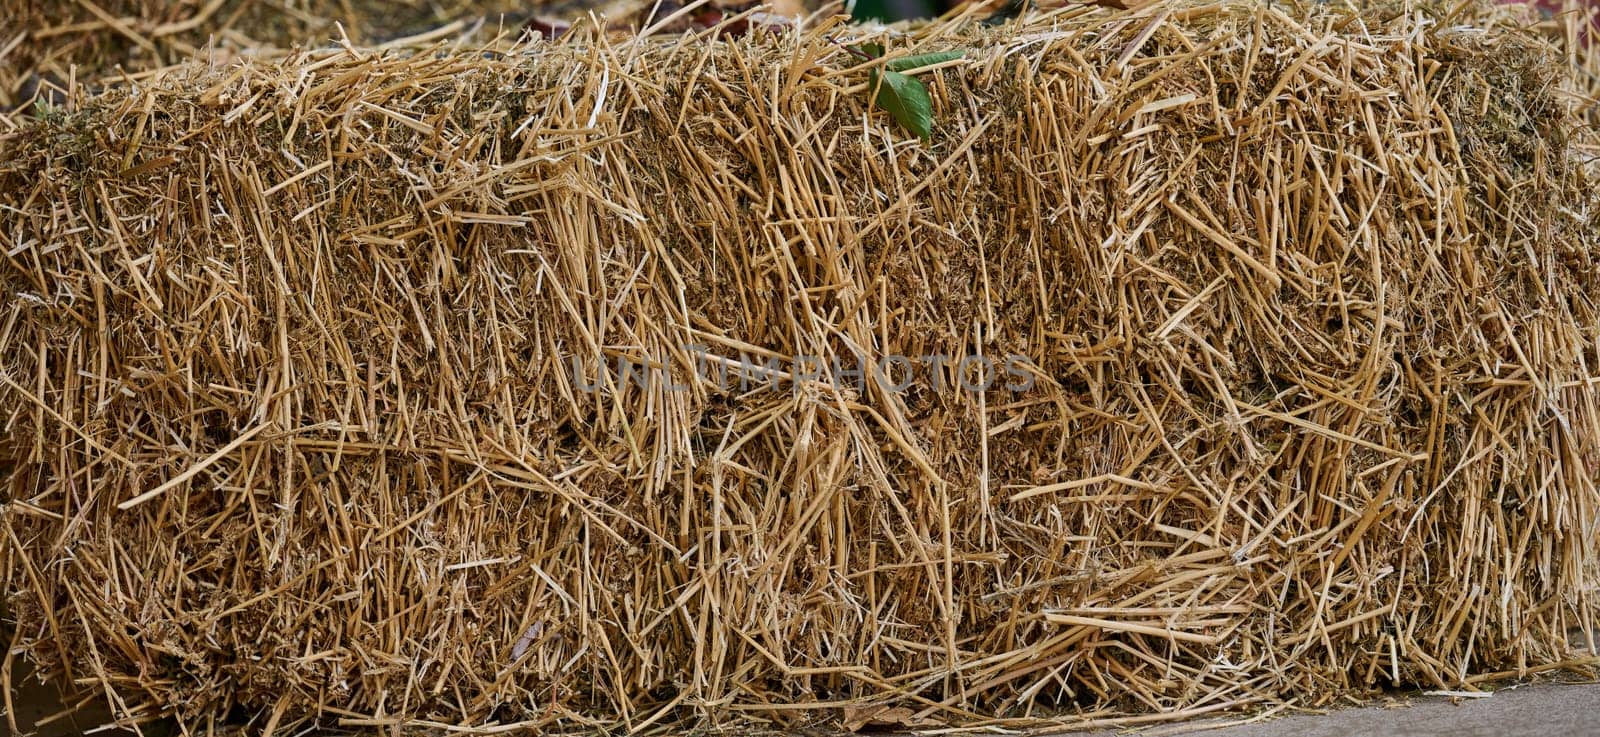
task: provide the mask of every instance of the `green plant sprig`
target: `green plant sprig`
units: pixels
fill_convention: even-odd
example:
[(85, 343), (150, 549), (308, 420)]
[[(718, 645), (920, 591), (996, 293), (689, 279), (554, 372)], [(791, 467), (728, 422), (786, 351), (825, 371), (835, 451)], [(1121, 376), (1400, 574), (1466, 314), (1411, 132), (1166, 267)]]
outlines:
[[(886, 61), (882, 66), (869, 69), (869, 88), (874, 90), (874, 104), (887, 112), (905, 128), (924, 140), (930, 140), (933, 129), (932, 103), (925, 84), (912, 75), (928, 67), (962, 58), (966, 52), (959, 50), (911, 55)], [(841, 46), (857, 57), (866, 61), (883, 58), (884, 51), (880, 44), (863, 44), (858, 47)]]

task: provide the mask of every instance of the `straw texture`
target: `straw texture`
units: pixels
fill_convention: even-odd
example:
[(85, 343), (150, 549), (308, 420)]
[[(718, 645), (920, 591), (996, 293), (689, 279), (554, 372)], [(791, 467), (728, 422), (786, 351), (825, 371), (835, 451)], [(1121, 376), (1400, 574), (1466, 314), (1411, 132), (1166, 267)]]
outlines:
[[(173, 70), (27, 122), (0, 139), (0, 481), (0, 573), (18, 629), (14, 646), (56, 678), (111, 697), (132, 721), (172, 715), (197, 728), (240, 713), (265, 726), (656, 727), (692, 723), (782, 726), (1124, 724), (1273, 704), (1320, 705), (1394, 684), (1466, 689), (1489, 678), (1592, 664), (1568, 645), (1571, 631), (1592, 642), (1600, 564), (1600, 347), (1595, 200), (1573, 66), (1505, 11), (1484, 7), (1289, 8), (1233, 2), (1066, 9), (989, 29), (961, 17), (904, 33), (822, 21), (806, 31), (624, 39), (581, 28), (565, 42), (412, 52), (341, 50)], [(718, 386), (718, 366), (809, 355), (845, 365), (933, 355), (1026, 356), (1031, 389), (962, 390), (953, 367), (920, 366), (909, 389), (782, 376), (777, 389)], [(884, 43), (890, 56), (957, 49), (966, 57), (919, 74), (933, 97), (934, 136), (923, 143), (870, 104), (869, 67), (844, 46)], [(619, 359), (654, 367), (642, 386), (611, 371)]]
[(7, 22), (0, 30), (0, 110), (22, 104), (45, 84), (64, 91), (78, 85), (97, 87), (105, 83), (142, 79), (194, 58), (226, 59), (239, 54), (257, 55), (294, 47), (326, 47), (345, 40), (358, 44), (374, 44), (435, 30), (458, 33), (476, 26), (516, 31), (525, 18), (537, 13), (561, 16), (583, 15), (585, 5), (616, 10), (610, 4), (580, 0), (298, 0), (286, 3), (237, 0), (0, 0), (0, 18)]

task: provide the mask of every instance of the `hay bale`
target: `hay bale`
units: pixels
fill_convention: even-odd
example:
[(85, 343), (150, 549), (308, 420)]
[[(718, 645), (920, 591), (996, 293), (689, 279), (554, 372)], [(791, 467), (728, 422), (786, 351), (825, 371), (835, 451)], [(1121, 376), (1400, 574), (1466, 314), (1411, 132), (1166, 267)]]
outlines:
[[(1576, 103), (1590, 131), (1600, 130), (1600, 5), (1582, 0), (1566, 0), (1563, 12), (1557, 20), (1546, 24), (1557, 26), (1549, 31), (1557, 40), (1574, 77)], [(1600, 166), (1600, 146), (1596, 145), (1597, 136), (1590, 136), (1587, 141), (1579, 144), (1579, 148), (1593, 165)]]
[[(7, 433), (0, 565), (23, 652), (59, 680), (106, 692), (131, 720), (171, 715), (195, 726), (239, 709), (268, 723), (579, 726), (705, 723), (1128, 723), (1278, 703), (1318, 705), (1392, 685), (1466, 688), (1498, 676), (1581, 666), (1566, 633), (1592, 625), (1600, 560), (1600, 387), (1594, 194), (1577, 156), (1567, 76), (1547, 44), (1490, 8), (1281, 9), (1230, 0), (1119, 11), (1073, 8), (994, 30), (956, 21), (905, 34), (834, 25), (734, 40), (576, 37), (564, 44), (414, 54), (327, 52), (157, 76), (0, 138), (0, 416)], [(844, 47), (874, 41), (898, 55), (961, 48), (966, 57), (921, 75), (934, 99), (933, 140), (919, 141), (869, 105), (868, 66)], [(953, 365), (917, 365), (905, 389), (790, 364), (799, 355), (853, 367), (933, 356), (1023, 357), (1027, 389), (964, 390)], [(722, 385), (718, 368), (775, 359), (777, 387)], [(650, 366), (643, 383), (616, 374), (617, 364)]]
[(41, 82), (56, 86), (89, 85), (143, 75), (200, 56), (223, 60), (235, 53), (327, 45), (344, 38), (356, 43), (378, 42), (452, 23), (468, 27), (474, 20), (510, 17), (514, 29), (521, 14), (534, 11), (570, 14), (586, 3), (582, 0), (303, 0), (288, 5), (240, 0), (171, 1), (167, 0), (66, 0), (0, 0), (0, 17), (8, 21), (0, 35), (0, 110), (26, 102)]
[[(498, 36), (515, 37), (527, 31), (555, 32), (555, 28), (599, 14), (621, 29), (639, 28), (682, 7), (674, 0), (303, 0), (291, 6), (247, 0), (212, 0), (173, 3), (168, 0), (114, 0), (63, 2), (59, 0), (0, 0), (0, 17), (10, 20), (9, 31), (0, 32), (0, 112), (17, 109), (38, 98), (64, 106), (79, 93), (97, 91), (103, 84), (125, 82), (165, 73), (169, 66), (203, 58), (213, 64), (226, 64), (238, 55), (269, 56), (290, 49), (349, 44), (365, 46), (411, 45), (444, 39), (482, 43)], [(797, 0), (777, 0), (767, 5), (791, 15), (803, 14), (804, 5)], [(726, 0), (730, 15), (737, 10), (744, 0)]]

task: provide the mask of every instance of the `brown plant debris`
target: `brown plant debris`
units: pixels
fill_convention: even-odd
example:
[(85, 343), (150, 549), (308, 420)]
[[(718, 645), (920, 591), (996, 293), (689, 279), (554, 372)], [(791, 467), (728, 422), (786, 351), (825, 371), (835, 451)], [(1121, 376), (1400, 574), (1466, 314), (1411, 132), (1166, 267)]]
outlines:
[[(0, 569), (22, 652), (54, 679), (109, 696), (129, 722), (174, 716), (193, 729), (242, 713), (265, 725), (453, 725), (485, 730), (721, 724), (983, 725), (1124, 724), (1279, 703), (1314, 706), (1396, 684), (1463, 691), (1496, 677), (1594, 665), (1567, 645), (1569, 629), (1592, 633), (1600, 568), (1600, 333), (1593, 175), (1571, 65), (1537, 32), (1492, 7), (1391, 4), (1366, 10), (1231, 1), (1056, 10), (990, 29), (971, 16), (910, 30), (823, 23), (729, 40), (707, 31), (625, 40), (581, 24), (558, 43), (413, 50), (333, 49), (169, 70), (24, 122), (0, 138)], [(795, 376), (784, 358), (808, 354), (845, 365), (935, 355), (1025, 356), (1031, 389), (961, 390), (951, 367), (920, 366), (908, 390)], [(925, 143), (870, 105), (869, 68), (844, 47), (871, 43), (891, 58), (959, 48), (965, 57), (922, 73), (936, 125)], [(716, 371), (748, 354), (788, 375), (776, 389), (719, 387)], [(621, 381), (599, 362), (648, 364), (654, 381)]]

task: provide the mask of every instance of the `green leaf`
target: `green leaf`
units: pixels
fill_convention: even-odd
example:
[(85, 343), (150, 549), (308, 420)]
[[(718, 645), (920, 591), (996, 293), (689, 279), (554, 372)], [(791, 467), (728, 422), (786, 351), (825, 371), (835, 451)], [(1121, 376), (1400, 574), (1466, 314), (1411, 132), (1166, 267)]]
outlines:
[(873, 70), (871, 83), (877, 90), (875, 101), (877, 105), (887, 111), (903, 126), (923, 139), (929, 139), (932, 131), (932, 107), (931, 100), (923, 83), (912, 77), (893, 71), (878, 72)]
[(888, 61), (884, 66), (889, 70), (894, 72), (909, 73), (922, 68), (962, 58), (965, 52), (959, 50), (914, 55)]

